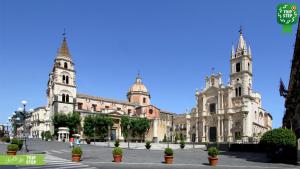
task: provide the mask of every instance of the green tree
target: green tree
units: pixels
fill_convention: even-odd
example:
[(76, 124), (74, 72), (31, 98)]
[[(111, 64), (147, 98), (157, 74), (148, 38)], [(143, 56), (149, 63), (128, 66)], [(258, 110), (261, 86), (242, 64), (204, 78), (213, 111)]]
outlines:
[(104, 139), (107, 136), (108, 132), (108, 126), (112, 127), (113, 125), (113, 121), (111, 117), (104, 115), (97, 114), (95, 117), (95, 123), (96, 129), (95, 131), (98, 136), (100, 136), (100, 139)]
[(79, 131), (78, 130), (78, 127), (80, 127), (80, 120), (81, 122), (80, 114), (78, 112), (75, 112), (67, 114), (63, 113), (54, 113), (54, 115), (52, 117), (52, 121), (54, 128), (54, 134), (57, 135), (58, 129), (60, 127), (67, 127), (75, 132)]
[(81, 116), (80, 118), (80, 113), (76, 112), (71, 113), (67, 114), (67, 120), (66, 125), (69, 129), (74, 131), (74, 133), (77, 133), (78, 131), (79, 126), (80, 128)]
[(83, 132), (88, 139), (89, 139), (93, 136), (94, 132), (95, 120), (94, 121), (95, 117), (96, 116), (90, 115), (86, 116), (84, 119)]
[(145, 135), (148, 131), (150, 127), (150, 121), (148, 119), (144, 118), (136, 118), (136, 123), (135, 128), (134, 128), (137, 135), (143, 140), (144, 140), (145, 136)]
[(127, 126), (130, 125), (130, 136), (133, 137), (139, 136), (140, 139), (144, 141), (145, 135), (148, 131), (150, 127), (150, 122), (148, 119), (144, 118), (134, 117), (136, 118), (131, 118), (127, 116), (122, 116), (121, 119), (121, 127), (123, 136), (126, 138), (128, 137), (128, 130)]
[(127, 124), (128, 126), (129, 124), (131, 128), (131, 126), (130, 120), (129, 116), (122, 116), (121, 119), (121, 130), (123, 135), (127, 140), (128, 134)]

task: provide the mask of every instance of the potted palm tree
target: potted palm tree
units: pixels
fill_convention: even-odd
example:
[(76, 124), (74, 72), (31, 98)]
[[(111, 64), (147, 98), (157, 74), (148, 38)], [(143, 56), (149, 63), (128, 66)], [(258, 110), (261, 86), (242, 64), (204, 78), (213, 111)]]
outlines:
[(19, 148), (20, 147), (16, 144), (9, 144), (7, 147), (7, 155), (16, 155)]
[(112, 155), (113, 153), (114, 162), (118, 162), (116, 163), (122, 162), (122, 156), (123, 152), (122, 148), (118, 147), (115, 147), (113, 150)]
[(166, 148), (164, 152), (165, 156), (164, 155), (165, 161), (165, 163), (168, 164), (172, 164), (173, 162), (173, 149), (169, 148)]
[(82, 154), (83, 153), (81, 148), (79, 147), (74, 147), (72, 150), (72, 161), (79, 162), (80, 162)]
[(145, 147), (147, 147), (145, 148), (149, 150), (151, 147), (151, 142), (150, 141), (146, 141)]
[(215, 147), (210, 147), (209, 149), (208, 147), (208, 152), (209, 158), (208, 156), (209, 164), (212, 166), (216, 166), (218, 161), (218, 158), (217, 157), (219, 153), (218, 149)]

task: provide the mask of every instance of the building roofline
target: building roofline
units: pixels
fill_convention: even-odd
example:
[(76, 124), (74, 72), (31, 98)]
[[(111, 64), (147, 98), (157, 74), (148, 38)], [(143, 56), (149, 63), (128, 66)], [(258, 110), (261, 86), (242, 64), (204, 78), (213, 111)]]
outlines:
[(137, 106), (136, 104), (125, 101), (113, 99), (101, 97), (95, 96), (93, 96), (85, 94), (78, 93), (76, 96), (78, 98), (86, 98), (94, 100), (103, 101), (114, 103), (124, 104), (136, 107)]

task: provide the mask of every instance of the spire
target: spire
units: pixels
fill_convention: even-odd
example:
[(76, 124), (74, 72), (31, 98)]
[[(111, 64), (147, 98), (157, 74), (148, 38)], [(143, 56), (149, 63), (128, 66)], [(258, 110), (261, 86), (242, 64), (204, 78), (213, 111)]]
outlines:
[(235, 53), (234, 50), (234, 45), (232, 44), (231, 57), (232, 58), (234, 58)]
[(139, 71), (136, 78), (136, 83), (140, 83), (138, 84), (142, 83), (141, 80), (142, 79), (140, 73), (140, 71)]
[(248, 49), (248, 54), (251, 58), (252, 54), (251, 49), (249, 44)]
[(71, 56), (69, 52), (68, 46), (67, 45), (66, 36), (65, 29), (63, 35), (62, 33), (63, 37), (63, 41), (60, 50), (59, 48), (58, 56), (61, 56), (70, 58)]
[(237, 49), (235, 50), (239, 51), (238, 50), (242, 51), (240, 50), (246, 50), (247, 46), (246, 48), (246, 43), (244, 39), (242, 31), (242, 27), (240, 27), (239, 33), (240, 33), (239, 41), (238, 42)]

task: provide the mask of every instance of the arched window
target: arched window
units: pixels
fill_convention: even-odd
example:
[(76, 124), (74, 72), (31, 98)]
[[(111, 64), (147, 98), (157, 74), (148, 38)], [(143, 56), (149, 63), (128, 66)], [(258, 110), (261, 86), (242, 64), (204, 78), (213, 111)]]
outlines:
[(69, 95), (67, 93), (66, 97), (66, 101), (68, 104), (69, 100)]
[(62, 80), (64, 84), (66, 80), (66, 76), (64, 75), (63, 74), (62, 79)]
[(238, 95), (238, 88), (235, 88), (235, 94), (237, 98)]
[(64, 68), (67, 69), (68, 67), (68, 66), (67, 62), (64, 62)]
[(150, 109), (149, 112), (149, 114), (152, 114), (153, 113), (153, 109)]
[(241, 96), (242, 90), (242, 88), (240, 87), (238, 88), (239, 92), (239, 96)]
[(236, 63), (236, 72), (240, 72), (241, 67), (240, 63)]
[(143, 103), (146, 103), (146, 98), (143, 98)]
[(62, 102), (65, 102), (66, 101), (66, 97), (65, 94), (62, 94)]
[(69, 76), (66, 76), (66, 84), (69, 84)]

